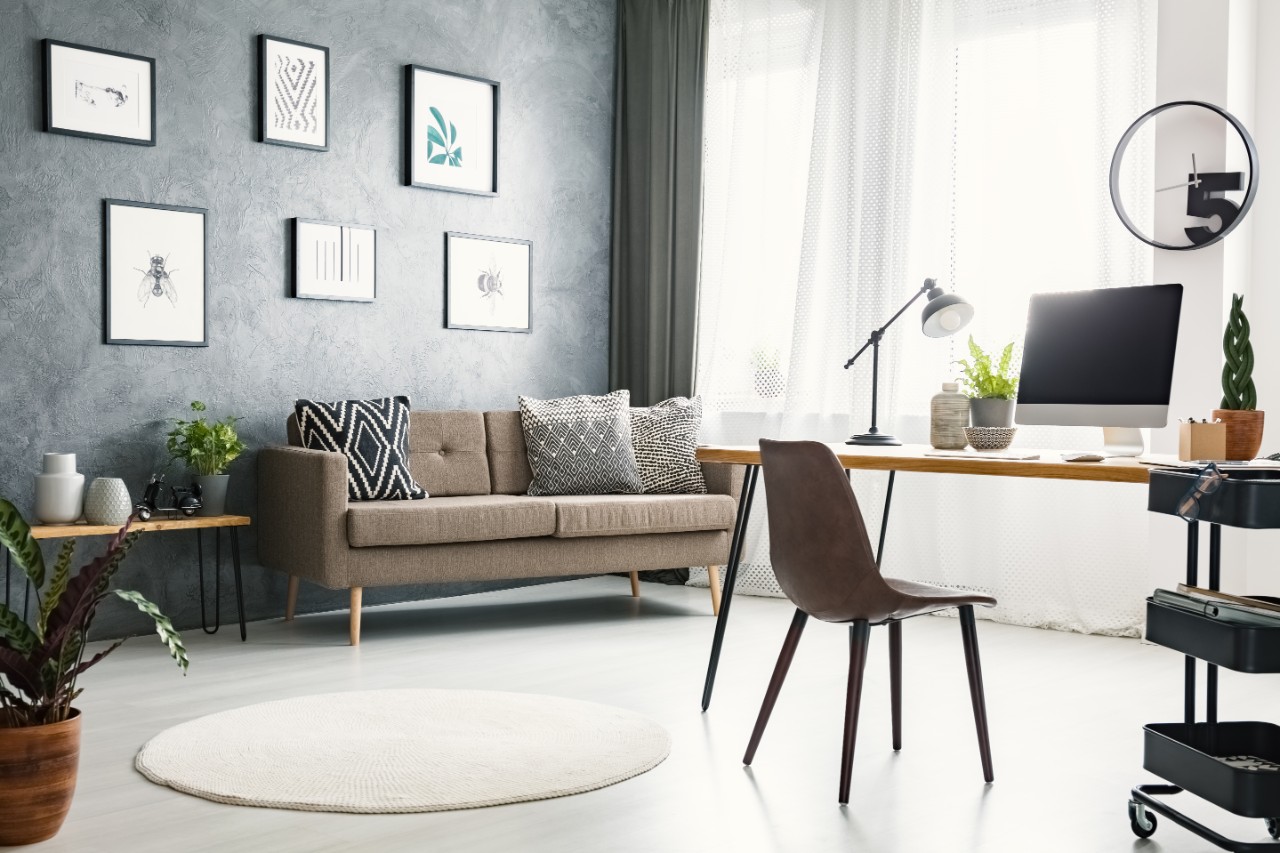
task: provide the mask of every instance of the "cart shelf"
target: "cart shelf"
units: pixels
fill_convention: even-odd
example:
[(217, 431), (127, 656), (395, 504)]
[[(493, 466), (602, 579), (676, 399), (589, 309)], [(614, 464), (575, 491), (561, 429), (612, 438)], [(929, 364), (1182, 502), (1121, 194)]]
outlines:
[[(1280, 628), (1238, 625), (1156, 602), (1148, 597), (1146, 637), (1149, 641), (1231, 670), (1247, 673), (1280, 673)], [(1264, 601), (1280, 604), (1280, 599), (1263, 596), (1253, 596)]]

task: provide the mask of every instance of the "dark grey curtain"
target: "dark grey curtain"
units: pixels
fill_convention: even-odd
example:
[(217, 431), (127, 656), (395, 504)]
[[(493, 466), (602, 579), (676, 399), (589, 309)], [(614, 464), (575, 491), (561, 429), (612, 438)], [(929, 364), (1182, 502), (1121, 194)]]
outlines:
[(619, 0), (614, 176), (611, 302), (610, 387), (630, 390), (633, 405), (649, 405), (668, 397), (689, 395), (693, 388), (701, 218), (703, 93), (705, 84), (709, 0)]

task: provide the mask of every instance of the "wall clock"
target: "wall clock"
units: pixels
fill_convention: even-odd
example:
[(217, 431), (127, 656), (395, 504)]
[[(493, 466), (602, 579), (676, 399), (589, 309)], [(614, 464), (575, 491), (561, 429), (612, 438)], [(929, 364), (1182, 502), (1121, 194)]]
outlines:
[[(1155, 248), (1171, 250), (1189, 250), (1207, 247), (1221, 240), (1239, 224), (1253, 204), (1258, 188), (1258, 153), (1254, 141), (1240, 121), (1221, 107), (1201, 101), (1176, 101), (1157, 106), (1142, 115), (1123, 133), (1112, 159), (1109, 182), (1112, 203), (1122, 223), (1136, 237)], [(1205, 116), (1220, 125), (1225, 136), (1225, 149), (1222, 153), (1203, 150), (1198, 154), (1194, 144), (1182, 144), (1186, 172), (1156, 173), (1152, 210), (1143, 200), (1130, 198), (1127, 205), (1122, 187), (1146, 183), (1122, 180), (1122, 174), (1137, 167), (1135, 157), (1125, 158), (1130, 149), (1154, 150), (1154, 135), (1157, 124), (1172, 131), (1161, 139), (1189, 137), (1203, 139)], [(1162, 223), (1159, 227), (1135, 225), (1134, 217)], [(1139, 212), (1152, 215), (1138, 217)]]

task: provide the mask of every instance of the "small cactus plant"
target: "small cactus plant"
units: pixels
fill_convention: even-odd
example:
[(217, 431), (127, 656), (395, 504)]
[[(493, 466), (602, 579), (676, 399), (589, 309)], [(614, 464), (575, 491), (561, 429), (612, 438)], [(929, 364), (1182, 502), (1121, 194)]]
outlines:
[(1252, 375), (1254, 364), (1254, 356), (1250, 341), (1250, 326), (1243, 310), (1243, 295), (1234, 294), (1223, 342), (1225, 361), (1222, 373), (1223, 396), (1220, 408), (1228, 410), (1256, 410), (1257, 397)]

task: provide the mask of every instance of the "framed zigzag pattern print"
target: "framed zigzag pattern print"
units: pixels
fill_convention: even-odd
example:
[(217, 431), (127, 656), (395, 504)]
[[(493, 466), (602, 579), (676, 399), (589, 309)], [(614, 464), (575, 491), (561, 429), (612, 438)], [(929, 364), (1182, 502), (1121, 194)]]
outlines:
[(328, 151), (329, 123), (329, 48), (263, 34), (259, 36), (259, 141), (267, 143), (323, 151)]

